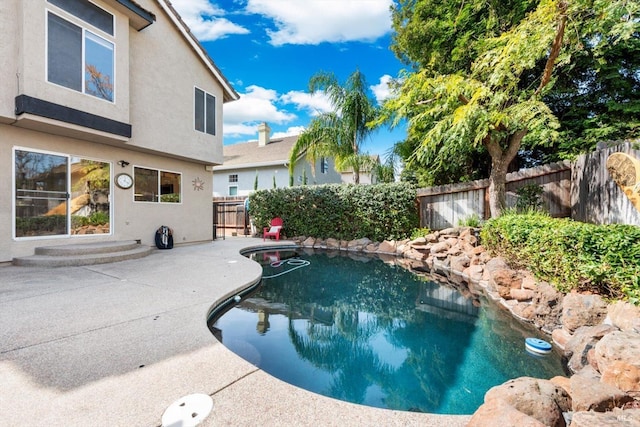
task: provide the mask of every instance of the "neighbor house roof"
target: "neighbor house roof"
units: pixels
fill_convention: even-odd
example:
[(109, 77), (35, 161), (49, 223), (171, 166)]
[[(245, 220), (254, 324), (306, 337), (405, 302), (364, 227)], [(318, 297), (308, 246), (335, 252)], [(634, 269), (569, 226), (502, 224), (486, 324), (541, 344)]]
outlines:
[(227, 102), (237, 100), (240, 98), (239, 94), (235, 91), (229, 82), (215, 64), (214, 62), (183, 20), (170, 1), (166, 0), (155, 0), (167, 14), (180, 33), (184, 36), (187, 42), (204, 63), (206, 67), (210, 70), (220, 83), (223, 89), (223, 102)]
[(223, 146), (224, 161), (222, 165), (213, 167), (214, 171), (232, 170), (239, 169), (272, 166), (279, 166), (288, 167), (289, 157), (292, 148), (300, 136), (298, 135), (279, 138), (270, 139), (269, 143), (264, 146), (259, 146), (258, 140)]

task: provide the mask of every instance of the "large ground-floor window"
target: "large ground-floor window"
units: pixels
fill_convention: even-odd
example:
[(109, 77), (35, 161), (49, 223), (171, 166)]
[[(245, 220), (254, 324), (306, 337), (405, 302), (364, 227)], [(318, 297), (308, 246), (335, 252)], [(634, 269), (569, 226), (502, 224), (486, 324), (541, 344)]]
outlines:
[(110, 163), (63, 154), (42, 152), (25, 149), (14, 149), (14, 199), (15, 238), (77, 234), (110, 234)]
[(146, 168), (136, 166), (134, 169), (134, 201), (139, 202), (181, 203), (181, 174), (179, 173)]

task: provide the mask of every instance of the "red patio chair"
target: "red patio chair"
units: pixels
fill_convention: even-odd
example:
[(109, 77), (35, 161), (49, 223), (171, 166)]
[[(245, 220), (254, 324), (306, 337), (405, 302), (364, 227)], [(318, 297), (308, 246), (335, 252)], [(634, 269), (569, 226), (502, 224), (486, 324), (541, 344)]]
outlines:
[(283, 221), (281, 217), (277, 217), (272, 219), (270, 223), (270, 227), (264, 227), (263, 232), (263, 241), (268, 237), (275, 237), (275, 241), (280, 239), (280, 233), (283, 226)]

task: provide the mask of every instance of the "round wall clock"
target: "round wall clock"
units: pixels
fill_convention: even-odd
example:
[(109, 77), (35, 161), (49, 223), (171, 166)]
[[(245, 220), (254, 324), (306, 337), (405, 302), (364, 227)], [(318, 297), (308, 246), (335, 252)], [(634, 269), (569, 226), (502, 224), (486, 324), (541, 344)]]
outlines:
[(133, 180), (131, 176), (129, 174), (125, 173), (121, 173), (117, 175), (116, 174), (115, 181), (117, 186), (123, 189), (129, 189), (133, 184)]

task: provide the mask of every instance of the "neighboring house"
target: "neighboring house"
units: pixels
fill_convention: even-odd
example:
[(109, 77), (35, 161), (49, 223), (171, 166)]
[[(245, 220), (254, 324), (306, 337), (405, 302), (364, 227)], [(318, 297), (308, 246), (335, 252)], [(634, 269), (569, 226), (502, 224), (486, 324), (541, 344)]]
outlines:
[[(377, 180), (375, 175), (371, 173), (371, 168), (366, 168), (362, 170), (360, 170), (359, 176), (359, 183), (364, 185), (369, 184), (376, 184)], [(343, 183), (351, 184), (354, 183), (353, 170), (354, 169), (350, 168), (341, 172), (341, 178)], [(380, 164), (380, 159), (378, 155), (370, 155), (371, 158), (377, 166)]]
[(167, 0), (1, 0), (0, 10), (0, 263), (31, 254), (36, 246), (135, 239), (152, 246), (156, 228), (165, 224), (173, 229), (175, 243), (212, 240), (212, 207), (211, 198), (212, 166), (222, 163), (222, 104), (240, 98), (197, 41)]
[[(299, 136), (290, 136), (279, 138), (270, 138), (270, 127), (264, 122), (258, 127), (258, 140), (224, 146), (224, 164), (213, 168), (214, 177), (213, 182), (214, 197), (235, 196), (247, 196), (255, 189), (256, 176), (258, 181), (257, 189), (270, 189), (274, 187), (274, 180), (277, 188), (290, 187), (289, 172), (289, 159), (290, 153)], [(303, 185), (306, 177), (306, 185), (312, 185), (334, 183), (341, 183), (341, 175), (336, 172), (332, 159), (328, 158), (317, 159), (314, 171), (309, 163), (304, 157), (304, 153), (296, 163), (294, 171), (294, 186)]]

